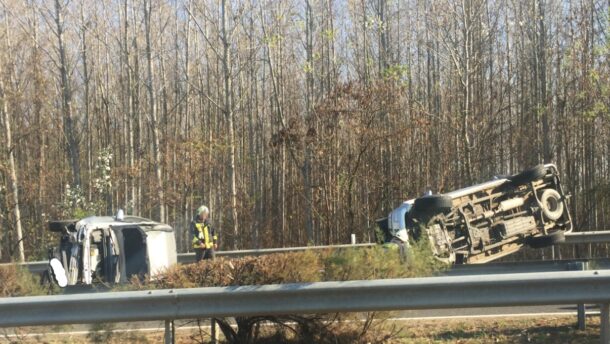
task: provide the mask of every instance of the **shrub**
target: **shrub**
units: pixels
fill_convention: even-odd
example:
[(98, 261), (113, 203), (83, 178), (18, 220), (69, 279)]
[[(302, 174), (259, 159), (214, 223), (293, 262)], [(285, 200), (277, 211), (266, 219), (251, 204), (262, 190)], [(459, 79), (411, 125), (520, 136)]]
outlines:
[(44, 294), (44, 291), (36, 277), (27, 270), (16, 265), (5, 265), (0, 267), (0, 297), (10, 297), (25, 296), (40, 295)]
[[(156, 288), (160, 289), (296, 283), (303, 282), (359, 280), (427, 276), (443, 266), (432, 257), (427, 241), (422, 240), (409, 248), (407, 260), (401, 260), (398, 251), (379, 246), (365, 249), (353, 248), (319, 251), (308, 251), (231, 259), (208, 260), (193, 264), (172, 267), (160, 275), (157, 279), (144, 284), (135, 279), (130, 287), (139, 289)], [(368, 341), (377, 341), (372, 333), (383, 324), (383, 317), (388, 313), (366, 313), (364, 317), (360, 314), (300, 315), (253, 317), (235, 317), (236, 330), (227, 319), (216, 319), (228, 343), (250, 343), (281, 342), (304, 343), (312, 342), (321, 343), (348, 343)], [(272, 324), (273, 331), (260, 331), (260, 323)], [(359, 320), (349, 322), (343, 320)]]
[(141, 283), (136, 279), (132, 281), (131, 287), (137, 289), (158, 288), (163, 289), (205, 287), (216, 287), (246, 285), (276, 284), (319, 281), (322, 265), (319, 255), (309, 251), (304, 252), (277, 254), (260, 257), (247, 257), (232, 259), (205, 260), (195, 264), (177, 265), (168, 269), (149, 283)]

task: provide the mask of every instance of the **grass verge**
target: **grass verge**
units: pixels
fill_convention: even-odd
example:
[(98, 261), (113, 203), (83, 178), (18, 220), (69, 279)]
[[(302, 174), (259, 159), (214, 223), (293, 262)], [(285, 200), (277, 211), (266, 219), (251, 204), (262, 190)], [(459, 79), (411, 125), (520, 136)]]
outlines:
[[(592, 316), (587, 319), (587, 329), (583, 331), (575, 330), (575, 316), (549, 316), (544, 318), (536, 317), (485, 319), (416, 320), (386, 321), (383, 328), (377, 328), (371, 335), (357, 339), (352, 343), (427, 344), (472, 344), (507, 343), (574, 344), (599, 343), (599, 316)], [(20, 337), (0, 338), (0, 342), (29, 343), (108, 343), (112, 344), (127, 343), (163, 343), (163, 327), (160, 322), (158, 331), (138, 332), (133, 330), (121, 332), (111, 325), (92, 327), (90, 334), (51, 334), (29, 337), (22, 331)], [(194, 323), (190, 322), (176, 328), (176, 343), (202, 343), (209, 339), (208, 329), (203, 333), (193, 327)], [(297, 338), (282, 338), (282, 341), (261, 341), (258, 343), (301, 343)], [(44, 332), (42, 328), (36, 328), (37, 332)], [(265, 332), (265, 327), (261, 327), (261, 331)], [(104, 333), (111, 330), (116, 330), (111, 333)], [(353, 325), (354, 330), (360, 326)], [(272, 336), (267, 340), (274, 340)]]

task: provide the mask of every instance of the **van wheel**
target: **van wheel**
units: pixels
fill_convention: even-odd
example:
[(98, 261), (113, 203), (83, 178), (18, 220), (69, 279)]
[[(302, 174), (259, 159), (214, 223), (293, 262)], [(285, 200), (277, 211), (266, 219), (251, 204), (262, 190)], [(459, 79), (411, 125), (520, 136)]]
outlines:
[(542, 206), (543, 213), (546, 218), (552, 221), (558, 220), (563, 214), (564, 206), (561, 200), (561, 195), (554, 189), (545, 189), (542, 193), (540, 198), (540, 202)]
[(527, 184), (542, 178), (546, 175), (546, 169), (542, 163), (532, 168), (525, 170), (518, 174), (514, 175), (511, 179), (512, 184), (516, 186)]
[(526, 244), (533, 248), (542, 248), (558, 244), (565, 242), (565, 236), (564, 231), (560, 230), (550, 234), (536, 237), (530, 237), (526, 239)]
[(413, 210), (418, 213), (431, 214), (441, 212), (447, 212), (451, 210), (452, 206), (452, 200), (450, 197), (443, 195), (432, 195), (419, 198), (414, 201)]

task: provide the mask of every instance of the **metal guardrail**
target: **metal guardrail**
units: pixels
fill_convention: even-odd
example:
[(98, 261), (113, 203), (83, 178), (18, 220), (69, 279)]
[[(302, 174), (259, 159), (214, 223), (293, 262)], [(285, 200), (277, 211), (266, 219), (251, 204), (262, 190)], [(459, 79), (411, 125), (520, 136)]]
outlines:
[(6, 298), (0, 299), (0, 327), (5, 327), (108, 322), (187, 319), (215, 317), (296, 314), (393, 310), (543, 305), (558, 305), (584, 303), (602, 304), (602, 343), (610, 343), (610, 321), (608, 304), (610, 300), (610, 271), (559, 272), (473, 276), (459, 276), (404, 279), (251, 286), (246, 286), (102, 293), (48, 296)]
[[(220, 257), (233, 257), (256, 256), (277, 253), (295, 252), (309, 250), (319, 250), (343, 248), (356, 247), (369, 247), (377, 245), (373, 243), (363, 243), (361, 244), (354, 244), (319, 246), (310, 246), (296, 247), (260, 249), (225, 251), (219, 251), (215, 254)], [(610, 243), (610, 230), (608, 231), (573, 232), (565, 234), (566, 240), (564, 244), (602, 243)], [(48, 261), (36, 261), (19, 264), (28, 268), (31, 273), (40, 274), (47, 270)], [(177, 261), (182, 264), (187, 263), (191, 263), (195, 261), (195, 257), (194, 253), (180, 253), (177, 257)], [(520, 272), (518, 270), (514, 272)]]
[(604, 243), (610, 243), (610, 230), (606, 230), (602, 231), (597, 231), (577, 232), (565, 233), (565, 240), (564, 244), (581, 244)]
[[(36, 275), (40, 275), (45, 272), (48, 269), (49, 261), (47, 260), (43, 261), (36, 261), (32, 262), (18, 263), (17, 265), (27, 268), (31, 273)], [(5, 265), (12, 265), (12, 263), (8, 263), (4, 264), (0, 264), (0, 266)]]
[[(290, 247), (284, 248), (258, 249), (248, 250), (220, 251), (216, 252), (216, 256), (223, 257), (233, 257), (256, 256), (277, 253), (295, 252), (309, 250), (318, 250), (344, 248), (355, 247), (369, 247), (377, 245), (373, 243), (363, 243), (361, 244), (354, 244), (319, 246)], [(610, 230), (606, 231), (573, 232), (565, 234), (566, 240), (563, 244), (601, 243), (610, 243)], [(194, 253), (182, 253), (178, 255), (178, 263), (190, 263), (195, 262), (195, 257)]]
[(610, 270), (610, 259), (608, 258), (590, 260), (588, 259), (579, 259), (557, 260), (535, 261), (506, 262), (498, 263), (475, 264), (469, 265), (456, 265), (452, 266), (447, 270), (441, 272), (442, 275), (453, 276), (475, 275), (496, 274), (531, 273), (542, 272), (557, 272), (566, 271), (585, 270), (589, 269), (589, 265), (595, 269), (599, 269)]
[[(289, 247), (281, 248), (259, 249), (244, 250), (224, 251), (216, 251), (216, 257), (228, 257), (232, 258), (250, 256), (258, 256), (277, 253), (283, 253), (304, 251), (311, 250), (321, 250), (347, 248), (359, 248), (375, 246), (377, 244), (371, 243), (364, 243), (360, 244), (346, 244), (338, 245), (316, 246)], [(182, 264), (195, 262), (195, 253), (182, 253), (178, 254), (177, 261)]]
[[(541, 272), (566, 271), (574, 270), (574, 264), (580, 262), (586, 263), (591, 261), (586, 259), (581, 259), (577, 260), (558, 260), (536, 261), (510, 262), (480, 264), (464, 265), (453, 265), (447, 270), (441, 272), (440, 275), (453, 276), (473, 275), (496, 274), (527, 273)], [(48, 265), (47, 261), (23, 263), (33, 274), (41, 274), (47, 270)], [(604, 259), (594, 259), (596, 269), (610, 269), (610, 258)], [(193, 254), (178, 254), (178, 262), (182, 264), (190, 263), (194, 262), (195, 258)], [(237, 254), (233, 255), (233, 252), (245, 252), (243, 251), (221, 251), (220, 253), (228, 253), (220, 256), (231, 257), (247, 256), (247, 254)], [(260, 254), (269, 254), (268, 250), (257, 250), (266, 252)], [(353, 247), (351, 245), (340, 245), (345, 246)], [(364, 244), (358, 247), (366, 247)], [(324, 246), (327, 248), (333, 246)]]
[[(296, 252), (310, 250), (319, 250), (345, 248), (364, 247), (371, 247), (377, 245), (373, 243), (364, 243), (360, 244), (349, 244), (339, 245), (317, 246), (292, 247), (282, 248), (260, 249), (243, 250), (221, 251), (216, 252), (216, 257), (233, 257), (256, 256), (278, 253)], [(26, 267), (32, 274), (41, 274), (47, 270), (48, 266), (48, 261), (31, 261), (33, 262), (18, 263), (18, 265)], [(191, 263), (195, 262), (195, 253), (179, 253), (177, 256), (177, 262), (181, 264)], [(0, 265), (9, 265), (13, 263), (5, 263)]]

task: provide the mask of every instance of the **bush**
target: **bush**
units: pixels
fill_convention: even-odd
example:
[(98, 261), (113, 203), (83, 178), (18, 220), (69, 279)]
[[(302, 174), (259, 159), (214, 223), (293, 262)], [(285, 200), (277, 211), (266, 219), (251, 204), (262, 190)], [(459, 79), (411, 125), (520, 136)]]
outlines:
[(128, 288), (145, 289), (151, 288), (160, 289), (206, 287), (296, 283), (328, 281), (364, 280), (377, 279), (428, 276), (446, 266), (433, 258), (426, 241), (422, 240), (409, 248), (406, 261), (401, 261), (398, 251), (379, 246), (364, 249), (360, 248), (348, 248), (320, 251), (307, 251), (228, 259), (205, 260), (195, 264), (177, 265), (168, 269), (151, 282), (145, 284), (135, 279)]
[(136, 279), (132, 280), (131, 288), (144, 289), (160, 289), (231, 286), (248, 285), (276, 284), (319, 281), (322, 267), (319, 255), (309, 251), (295, 253), (277, 254), (260, 257), (247, 257), (232, 259), (205, 260), (195, 264), (177, 265), (168, 269), (162, 273), (154, 280), (148, 283), (142, 283)]
[(16, 265), (5, 265), (0, 267), (0, 297), (11, 297), (24, 296), (41, 295), (45, 293), (36, 277), (27, 270)]
[[(160, 275), (157, 279), (145, 284), (135, 279), (130, 287), (140, 289), (159, 288), (163, 289), (295, 283), (306, 282), (359, 280), (427, 276), (444, 266), (433, 258), (427, 242), (423, 240), (409, 248), (407, 259), (402, 261), (398, 251), (380, 246), (365, 249), (359, 248), (349, 248), (320, 251), (308, 251), (231, 259), (220, 259), (172, 267)], [(262, 343), (275, 342), (298, 343), (336, 343), (379, 342), (380, 338), (375, 337), (386, 313), (351, 314), (267, 316), (263, 317), (239, 317), (234, 319), (238, 329), (233, 328), (227, 319), (216, 319), (228, 343)], [(260, 331), (260, 323), (269, 323), (273, 325), (271, 331)], [(349, 322), (343, 320), (359, 320)]]

